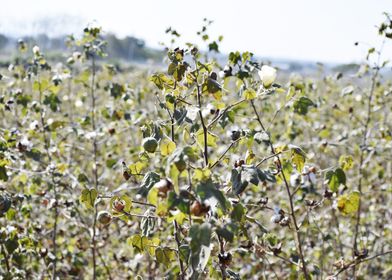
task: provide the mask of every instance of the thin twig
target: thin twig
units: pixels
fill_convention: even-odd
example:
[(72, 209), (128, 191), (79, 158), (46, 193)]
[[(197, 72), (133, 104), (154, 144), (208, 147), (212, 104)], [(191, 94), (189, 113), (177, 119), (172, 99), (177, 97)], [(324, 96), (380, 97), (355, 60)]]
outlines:
[(283, 152), (280, 152), (273, 154), (264, 158), (259, 162), (256, 164), (256, 167), (259, 167), (261, 164), (270, 159), (276, 157), (282, 153)]
[(4, 257), (7, 270), (8, 274), (10, 273), (10, 267), (8, 255), (5, 248), (4, 244), (1, 244), (2, 250)]
[(374, 259), (385, 255), (392, 254), (392, 250), (388, 250), (388, 251), (381, 253), (377, 254), (373, 256), (362, 259), (355, 259), (351, 261), (343, 267), (337, 272), (332, 276), (337, 276), (348, 269), (351, 268), (355, 267), (361, 263), (369, 261)]
[(210, 169), (213, 169), (216, 165), (220, 163), (220, 162), (230, 149), (237, 143), (242, 139), (240, 138), (236, 140), (231, 143), (227, 148), (221, 155), (218, 160), (217, 160), (211, 165)]
[(228, 106), (224, 109), (223, 109), (221, 113), (219, 113), (209, 124), (208, 122), (207, 128), (209, 128), (215, 124), (227, 111), (236, 106), (241, 104), (242, 103), (246, 101), (245, 99), (242, 99)]
[(197, 99), (199, 116), (201, 121), (203, 131), (204, 143), (204, 152), (203, 150), (204, 162), (205, 166), (208, 166), (209, 161), (208, 160), (208, 145), (207, 141), (208, 137), (208, 130), (204, 120), (204, 118), (202, 114), (202, 104), (201, 97), (202, 93), (201, 91), (201, 87), (198, 81), (199, 74), (199, 70), (196, 58), (193, 60), (195, 61), (196, 73), (195, 79), (197, 90)]

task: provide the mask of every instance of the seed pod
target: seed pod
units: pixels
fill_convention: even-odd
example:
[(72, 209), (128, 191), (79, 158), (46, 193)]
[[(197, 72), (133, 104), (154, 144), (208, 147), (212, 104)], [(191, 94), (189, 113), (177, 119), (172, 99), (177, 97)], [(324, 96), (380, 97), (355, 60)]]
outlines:
[(210, 208), (211, 207), (207, 205), (196, 200), (192, 203), (190, 210), (191, 214), (195, 216), (201, 216), (205, 215), (209, 210)]
[(8, 211), (10, 209), (11, 205), (11, 199), (6, 195), (1, 195), (0, 198), (0, 215), (2, 215)]
[(124, 161), (122, 162), (123, 168), (123, 176), (125, 180), (129, 180), (131, 176), (128, 171), (128, 167), (127, 167), (125, 162)]
[(172, 183), (169, 179), (165, 178), (156, 183), (154, 187), (158, 189), (158, 196), (163, 197), (161, 198), (165, 198), (167, 197), (167, 193), (173, 188), (173, 184)]
[(187, 166), (187, 165), (184, 159), (181, 158), (181, 159), (175, 161), (174, 163), (176, 167), (178, 170), (179, 171), (181, 172), (185, 170)]
[(264, 197), (260, 199), (259, 202), (259, 203), (263, 205), (267, 205), (268, 201), (268, 197)]
[(112, 215), (107, 211), (100, 211), (98, 214), (98, 220), (101, 224), (106, 225), (110, 223), (112, 219)]
[(149, 152), (150, 153), (154, 153), (156, 150), (158, 146), (158, 144), (157, 140), (153, 137), (148, 137), (143, 139), (142, 145), (145, 151)]
[(333, 194), (334, 193), (326, 189), (324, 192), (324, 197), (328, 199), (330, 199), (332, 196)]
[(236, 130), (232, 130), (234, 131), (231, 131), (231, 140), (234, 141), (238, 140), (241, 136), (241, 131)]
[(110, 135), (112, 135), (116, 132), (115, 128), (109, 128), (108, 131)]
[(125, 202), (122, 200), (117, 199), (117, 200), (114, 201), (112, 206), (114, 210), (118, 212), (122, 212), (125, 206)]
[(224, 266), (226, 267), (230, 265), (232, 261), (232, 257), (231, 253), (227, 252), (222, 253), (218, 254), (219, 261), (220, 265)]
[(288, 226), (290, 221), (289, 218), (290, 217), (284, 217), (279, 223), (280, 225), (284, 227), (284, 226)]
[(129, 180), (131, 176), (130, 175), (127, 171), (124, 171), (123, 174), (123, 176), (125, 180)]
[(210, 78), (213, 80), (217, 80), (217, 76), (216, 72), (211, 72), (210, 74)]

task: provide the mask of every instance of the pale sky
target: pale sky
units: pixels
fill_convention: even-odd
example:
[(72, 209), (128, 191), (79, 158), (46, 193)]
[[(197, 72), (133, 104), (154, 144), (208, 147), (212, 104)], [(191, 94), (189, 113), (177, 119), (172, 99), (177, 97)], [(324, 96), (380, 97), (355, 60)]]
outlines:
[[(392, 0), (253, 0), (198, 0), (194, 1), (178, 0), (110, 0), (66, 0), (62, 1), (48, 0), (0, 0), (1, 5), (0, 14), (0, 33), (26, 35), (44, 31), (50, 32), (50, 34), (79, 33), (88, 22), (96, 21), (106, 31), (114, 32), (120, 36), (131, 35), (144, 39), (149, 46), (158, 47), (160, 42), (168, 39), (164, 32), (167, 27), (172, 26), (182, 35), (185, 41), (195, 41), (195, 32), (200, 29), (203, 17), (214, 20), (210, 33), (213, 38), (223, 35), (224, 39), (221, 45), (222, 52), (239, 51), (250, 51), (261, 57), (305, 60), (327, 62), (348, 62), (359, 61), (364, 57), (367, 46), (354, 47), (354, 42), (358, 41), (378, 45), (376, 25), (383, 20), (383, 11), (392, 12)], [(51, 26), (42, 27), (39, 23), (42, 18), (66, 18), (66, 22), (59, 20)], [(385, 55), (392, 58), (392, 41), (384, 50)], [(74, 15), (75, 19), (70, 20)]]

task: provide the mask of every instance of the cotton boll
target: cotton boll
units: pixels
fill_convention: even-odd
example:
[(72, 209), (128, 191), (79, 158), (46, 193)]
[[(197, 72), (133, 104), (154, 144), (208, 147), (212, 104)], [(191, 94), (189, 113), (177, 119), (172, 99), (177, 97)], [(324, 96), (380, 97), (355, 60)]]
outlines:
[(268, 87), (272, 85), (275, 80), (277, 76), (277, 72), (275, 68), (272, 67), (267, 65), (263, 65), (260, 71), (258, 71), (258, 74), (265, 87)]
[(33, 52), (33, 54), (38, 55), (40, 51), (40, 48), (36, 45), (35, 45), (32, 50)]

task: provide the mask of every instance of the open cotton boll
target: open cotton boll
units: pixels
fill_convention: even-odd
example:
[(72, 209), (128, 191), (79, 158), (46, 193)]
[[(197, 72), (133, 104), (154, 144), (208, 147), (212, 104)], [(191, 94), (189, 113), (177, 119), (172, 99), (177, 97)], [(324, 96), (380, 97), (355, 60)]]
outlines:
[(35, 45), (32, 50), (33, 52), (33, 54), (38, 55), (40, 51), (40, 48), (36, 45)]
[(274, 82), (277, 76), (277, 71), (276, 69), (272, 67), (267, 65), (263, 65), (260, 71), (258, 71), (258, 74), (265, 87), (267, 87), (271, 86)]

